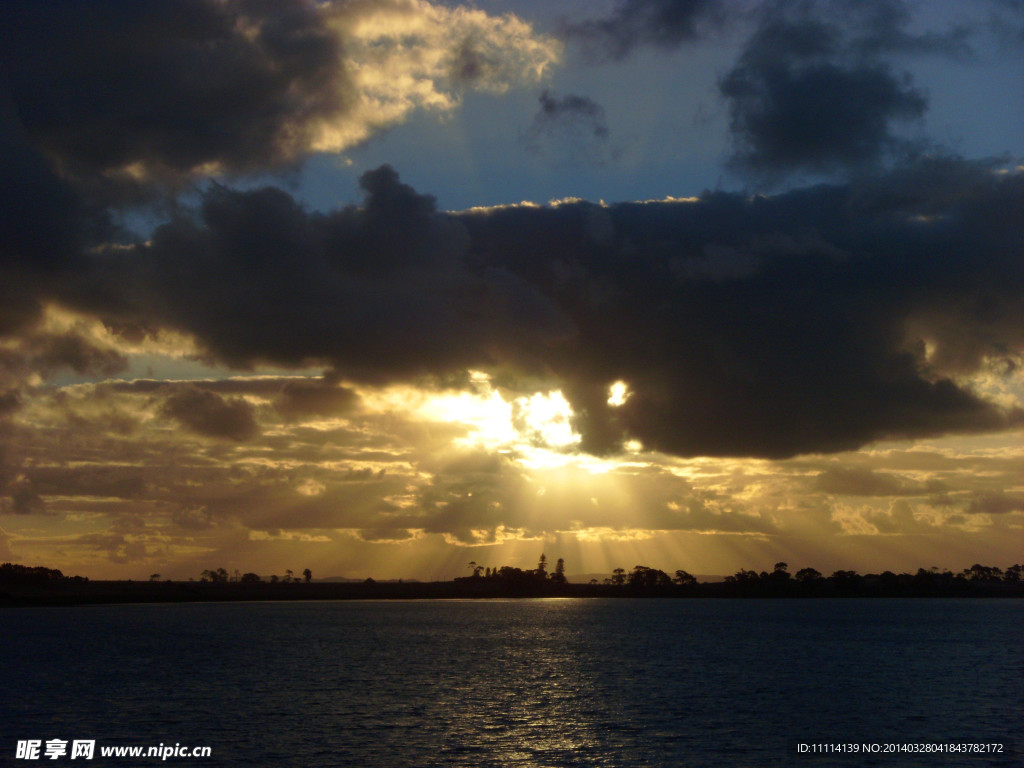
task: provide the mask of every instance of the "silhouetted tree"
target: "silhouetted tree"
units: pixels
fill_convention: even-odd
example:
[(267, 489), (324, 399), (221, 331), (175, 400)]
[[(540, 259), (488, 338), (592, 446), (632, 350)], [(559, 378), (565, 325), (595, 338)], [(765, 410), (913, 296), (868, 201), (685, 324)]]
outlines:
[(975, 564), (963, 572), (964, 577), (971, 581), (984, 582), (992, 582), (1002, 580), (1003, 576), (1001, 569), (996, 567), (984, 566), (979, 564)]
[(551, 581), (560, 584), (566, 583), (565, 568), (564, 558), (559, 558), (556, 563), (555, 571), (551, 576)]
[(629, 577), (629, 583), (631, 587), (645, 589), (649, 588), (667, 586), (671, 584), (671, 578), (663, 571), (645, 566), (641, 565), (636, 565)]
[(626, 582), (626, 571), (621, 568), (617, 568), (612, 571), (611, 583), (616, 586), (623, 586)]
[(223, 568), (218, 568), (214, 570), (209, 569), (202, 571), (200, 581), (216, 583), (226, 583), (228, 579), (228, 572)]
[(747, 584), (758, 581), (760, 577), (755, 571), (742, 569), (732, 576), (726, 576), (725, 581), (729, 583), (734, 583)]
[(542, 578), (547, 578), (546, 566), (547, 568), (546, 561), (547, 563), (546, 555), (542, 553), (540, 556), (538, 564), (536, 571), (538, 575)]
[(312, 576), (311, 568), (305, 568), (302, 573), (305, 583), (310, 583)]
[(291, 583), (293, 580), (293, 573), (292, 569), (286, 569), (285, 574), (283, 580), (284, 583)]
[[(45, 583), (65, 580), (64, 576), (60, 570), (37, 566), (26, 566), (7, 562), (0, 565), (0, 582), (7, 583)], [(77, 580), (82, 577), (72, 577), (72, 580)]]
[(837, 592), (848, 594), (857, 592), (863, 582), (863, 578), (857, 572), (850, 570), (836, 570), (829, 578), (830, 583)]
[(798, 581), (804, 584), (809, 584), (814, 583), (822, 579), (822, 574), (814, 568), (807, 567), (798, 570), (795, 576)]
[(675, 570), (675, 578), (673, 578), (673, 582), (680, 586), (688, 586), (695, 585), (697, 581), (696, 577), (683, 570)]
[(240, 577), (239, 581), (243, 584), (253, 584), (261, 582), (261, 578), (256, 573), (248, 572)]
[(153, 582), (159, 581), (160, 577), (160, 573), (154, 573), (150, 575), (149, 579), (152, 583)]

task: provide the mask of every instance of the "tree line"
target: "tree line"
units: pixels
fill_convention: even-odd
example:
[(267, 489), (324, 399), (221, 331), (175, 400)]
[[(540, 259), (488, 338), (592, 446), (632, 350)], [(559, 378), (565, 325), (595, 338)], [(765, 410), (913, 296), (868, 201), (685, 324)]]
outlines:
[(676, 570), (673, 577), (658, 569), (637, 565), (629, 574), (619, 567), (604, 581), (604, 585), (635, 591), (674, 591), (692, 595), (749, 596), (925, 596), (987, 594), (1024, 595), (1024, 565), (1016, 564), (1003, 569), (976, 564), (957, 573), (947, 570), (919, 568), (915, 573), (895, 573), (891, 571), (863, 574), (850, 570), (837, 570), (827, 577), (813, 567), (804, 567), (791, 574), (787, 562), (776, 562), (771, 571), (742, 569), (718, 582), (701, 582), (684, 570)]
[[(851, 570), (838, 570), (827, 576), (809, 566), (791, 573), (788, 563), (776, 562), (771, 571), (742, 569), (720, 581), (701, 581), (685, 570), (675, 570), (673, 574), (649, 566), (637, 565), (630, 571), (618, 567), (604, 580), (592, 579), (586, 584), (569, 584), (564, 560), (560, 557), (551, 571), (545, 554), (541, 554), (536, 568), (526, 569), (510, 566), (491, 567), (472, 561), (467, 565), (471, 573), (448, 582), (379, 584), (370, 577), (361, 583), (330, 584), (322, 582), (291, 592), (295, 595), (360, 597), (368, 595), (420, 597), (455, 596), (576, 596), (621, 597), (630, 596), (687, 597), (820, 597), (1013, 596), (1024, 597), (1024, 566), (1017, 564), (1004, 568), (976, 564), (959, 571), (920, 568), (914, 573), (883, 572), (862, 574)], [(312, 572), (308, 567), (297, 576), (290, 568), (281, 576), (273, 575), (266, 579), (253, 572), (230, 572), (222, 567), (203, 570), (198, 581), (216, 585), (311, 584)], [(0, 567), (0, 584), (43, 586), (90, 582), (86, 577), (67, 577), (58, 569), (3, 563)], [(167, 581), (163, 583), (188, 588), (188, 583)], [(149, 581), (160, 583), (160, 574), (153, 574)]]
[(493, 568), (481, 565), (474, 561), (469, 561), (468, 566), (472, 572), (471, 576), (454, 578), (454, 582), (480, 582), (501, 583), (519, 585), (534, 585), (548, 583), (558, 585), (567, 583), (564, 559), (559, 558), (556, 563), (554, 571), (549, 573), (546, 555), (541, 553), (536, 569), (522, 569), (510, 566), (503, 566)]
[(85, 582), (89, 579), (80, 576), (66, 577), (60, 570), (39, 566), (26, 566), (7, 562), (0, 565), (0, 583), (13, 584), (46, 584), (62, 582)]
[[(237, 569), (231, 574), (222, 567), (218, 568), (203, 570), (200, 575), (200, 582), (217, 583), (229, 583), (252, 584), (264, 583), (263, 577), (253, 572), (240, 573)], [(286, 569), (283, 576), (273, 575), (269, 576), (266, 583), (276, 584), (281, 583), (289, 584), (294, 583), (300, 583), (300, 579), (292, 569)], [(302, 571), (301, 582), (308, 584), (312, 579), (312, 571), (307, 568)], [(159, 580), (159, 574), (154, 574), (150, 578), (151, 582)]]
[[(685, 570), (675, 570), (673, 575), (653, 567), (638, 564), (630, 571), (617, 567), (602, 581), (593, 578), (587, 585), (573, 585), (573, 594), (617, 595), (622, 594), (651, 594), (689, 596), (912, 596), (992, 594), (1024, 595), (1024, 565), (1017, 564), (1004, 568), (975, 564), (959, 572), (921, 567), (914, 573), (895, 573), (891, 571), (862, 574), (852, 570), (836, 570), (829, 577), (812, 567), (804, 567), (791, 574), (788, 563), (776, 562), (771, 571), (740, 570), (721, 581), (702, 582)], [(564, 560), (559, 558), (554, 572), (548, 573), (546, 556), (542, 553), (537, 568), (525, 570), (509, 566), (487, 567), (472, 561), (467, 565), (472, 572), (470, 576), (456, 578), (454, 582), (505, 585), (520, 587), (544, 587), (549, 594), (554, 586), (567, 585)]]

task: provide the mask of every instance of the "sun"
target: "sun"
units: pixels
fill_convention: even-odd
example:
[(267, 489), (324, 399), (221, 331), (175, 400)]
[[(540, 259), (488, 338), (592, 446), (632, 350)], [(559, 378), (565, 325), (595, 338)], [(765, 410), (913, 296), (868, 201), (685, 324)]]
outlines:
[[(472, 369), (468, 374), (470, 387), (459, 391), (430, 391), (408, 386), (396, 386), (363, 394), (363, 401), (372, 410), (382, 412), (402, 411), (415, 421), (447, 423), (461, 428), (461, 434), (451, 440), (454, 448), (501, 453), (527, 470), (541, 470), (576, 466), (591, 475), (603, 474), (620, 465), (622, 461), (635, 462), (642, 447), (635, 439), (625, 443), (621, 457), (594, 457), (580, 450), (581, 436), (574, 428), (574, 414), (571, 404), (560, 389), (541, 390), (530, 393), (517, 393), (495, 385), (490, 374)], [(620, 380), (609, 383), (608, 404), (620, 408), (632, 394), (627, 383)]]
[(512, 403), (513, 425), (521, 439), (535, 446), (557, 449), (565, 449), (580, 443), (580, 435), (574, 431), (571, 425), (573, 413), (570, 405), (560, 390), (539, 392), (527, 397), (516, 398)]
[(609, 394), (607, 404), (613, 407), (618, 407), (624, 405), (631, 393), (626, 382), (619, 380), (611, 384), (609, 390)]
[(454, 393), (450, 392), (425, 395), (414, 409), (418, 417), (462, 425), (466, 430), (465, 435), (452, 441), (460, 447), (486, 449), (526, 459), (531, 463), (549, 465), (573, 453), (581, 438), (573, 428), (573, 412), (570, 404), (561, 391), (556, 389), (525, 394), (516, 394), (496, 387), (487, 372), (469, 371), (471, 389)]
[(497, 390), (490, 388), (489, 379), (482, 382), (475, 380), (474, 391), (428, 395), (416, 410), (416, 415), (429, 420), (458, 424), (466, 427), (466, 435), (453, 441), (458, 445), (466, 447), (476, 446), (491, 450), (515, 443), (520, 438), (513, 424), (513, 407), (511, 402), (505, 400)]

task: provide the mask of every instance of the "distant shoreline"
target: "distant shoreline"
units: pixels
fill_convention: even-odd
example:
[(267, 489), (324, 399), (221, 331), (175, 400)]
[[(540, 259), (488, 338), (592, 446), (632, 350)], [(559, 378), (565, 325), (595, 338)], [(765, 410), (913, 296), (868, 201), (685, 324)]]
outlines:
[(752, 599), (821, 598), (933, 598), (937, 597), (978, 598), (1024, 598), (1024, 584), (990, 583), (958, 583), (945, 588), (941, 585), (895, 584), (866, 580), (851, 588), (839, 589), (827, 584), (817, 585), (819, 589), (807, 589), (797, 583), (766, 587), (718, 582), (638, 588), (628, 585), (590, 584), (571, 584), (510, 585), (479, 580), (466, 579), (446, 582), (257, 583), (253, 584), (168, 581), (68, 581), (37, 584), (0, 584), (0, 607), (58, 606), (145, 603), (289, 601), (494, 599), (509, 598), (629, 598)]

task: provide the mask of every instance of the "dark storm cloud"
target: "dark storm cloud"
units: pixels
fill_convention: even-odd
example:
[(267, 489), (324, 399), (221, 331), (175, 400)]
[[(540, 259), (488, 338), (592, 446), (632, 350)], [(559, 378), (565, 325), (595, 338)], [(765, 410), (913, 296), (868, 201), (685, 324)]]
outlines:
[[(366, 204), (325, 214), (308, 214), (280, 189), (239, 192), (214, 187), (195, 216), (182, 216), (158, 230), (147, 245), (98, 253), (71, 300), (108, 318), (193, 332), (212, 358), (237, 366), (324, 364), (348, 381), (440, 380), (473, 366), (494, 372), (504, 386), (537, 376), (562, 389), (575, 410), (585, 449), (604, 453), (630, 437), (673, 454), (781, 456), (846, 450), (880, 439), (1000, 430), (1021, 422), (1021, 413), (997, 407), (950, 378), (979, 370), (986, 360), (1012, 360), (1024, 347), (1021, 209), (1024, 178), (976, 163), (935, 159), (854, 184), (823, 186), (765, 198), (718, 193), (687, 202), (523, 206), (445, 215), (385, 167), (365, 175)], [(348, 395), (306, 382), (275, 390), (283, 415), (300, 412), (320, 395), (344, 408)], [(191, 426), (241, 440), (252, 426), (239, 412), (233, 427)], [(195, 390), (187, 397), (218, 415), (227, 404), (216, 392)], [(609, 385), (622, 378), (633, 393), (619, 409), (607, 404)], [(182, 407), (171, 414), (186, 422), (206, 410)]]
[(225, 398), (213, 392), (201, 390), (197, 388), (184, 388), (176, 390), (165, 400), (161, 409), (162, 413), (177, 420), (183, 426), (193, 432), (200, 435), (237, 441), (249, 440), (257, 434), (258, 430), (252, 405), (240, 398)]
[[(864, 20), (863, 35), (856, 35), (857, 26), (840, 26), (812, 13), (790, 13), (791, 6), (770, 6), (760, 27), (749, 39), (736, 66), (720, 81), (719, 90), (729, 104), (731, 133), (736, 146), (734, 166), (770, 179), (793, 171), (829, 172), (877, 162), (907, 149), (894, 131), (893, 123), (921, 118), (927, 109), (927, 98), (913, 87), (909, 75), (896, 73), (890, 64), (876, 57), (880, 51), (912, 49), (913, 38), (899, 37), (896, 30), (883, 37), (887, 26), (872, 16)], [(886, 3), (873, 5), (891, 8), (895, 15), (895, 4)]]
[[(872, 184), (821, 187), (765, 199), (715, 193), (693, 203), (625, 204), (605, 208), (584, 204), (547, 209), (509, 209), (463, 218), (488, 259), (517, 264), (516, 271), (547, 291), (578, 328), (576, 340), (547, 358), (575, 409), (586, 449), (604, 451), (625, 435), (671, 453), (782, 456), (803, 452), (846, 450), (881, 438), (1001, 429), (1022, 422), (1019, 410), (1008, 415), (953, 382), (941, 366), (945, 348), (965, 346), (957, 361), (1017, 354), (1024, 346), (1020, 218), (1013, 213), (1023, 197), (1020, 175), (1000, 178), (984, 169), (955, 161), (936, 161), (926, 168), (896, 172)], [(751, 266), (724, 280), (714, 269), (680, 270), (676, 265), (736, 252), (745, 254)], [(634, 393), (620, 409), (607, 405), (607, 386), (618, 378), (627, 381)], [(615, 233), (594, 239), (598, 229)]]
[(117, 320), (157, 322), (192, 332), (202, 338), (213, 356), (241, 367), (263, 360), (289, 365), (344, 361), (343, 376), (365, 380), (456, 371), (506, 354), (491, 347), (512, 327), (517, 327), (518, 347), (528, 354), (568, 335), (570, 325), (542, 294), (502, 264), (486, 264), (468, 257), (469, 237), (458, 219), (436, 213), (432, 196), (420, 195), (399, 180), (392, 168), (384, 167), (361, 177), (367, 195), (365, 207), (349, 207), (326, 215), (306, 213), (286, 192), (270, 188), (241, 193), (218, 187), (208, 192), (197, 216), (181, 216), (155, 231), (151, 244), (96, 254), (92, 280), (73, 287), (78, 305), (99, 310)]
[[(7, 388), (12, 391), (37, 375), (47, 380), (62, 371), (71, 370), (80, 375), (111, 376), (123, 371), (127, 365), (126, 357), (116, 350), (99, 346), (73, 330), (61, 333), (29, 332), (14, 336), (4, 348), (0, 348), (0, 392)], [(32, 295), (32, 288), (26, 288), (28, 298), (42, 299)], [(46, 286), (36, 286), (36, 291), (41, 287), (45, 292)]]
[(546, 89), (539, 97), (540, 109), (523, 137), (525, 147), (531, 151), (543, 154), (552, 154), (561, 161), (601, 164), (606, 154), (609, 131), (605, 111), (602, 106), (588, 97), (571, 94), (560, 97)]
[(79, 467), (35, 467), (27, 470), (34, 491), (42, 495), (87, 496), (122, 499), (137, 499), (145, 489), (142, 473), (137, 467), (108, 466), (91, 466)]
[(18, 121), (31, 141), (66, 172), (88, 184), (100, 181), (96, 174), (125, 170), (136, 164), (141, 171), (176, 176), (213, 163), (230, 170), (245, 171), (290, 159), (301, 146), (310, 120), (335, 115), (346, 107), (346, 84), (339, 62), (339, 42), (313, 4), (296, 0), (269, 3), (258, 0), (178, 0), (172, 3), (140, 3), (127, 0), (24, 2), (13, 0), (0, 9), (0, 34), (5, 42), (0, 57), (5, 88), (17, 106)]
[(874, 471), (870, 469), (857, 467), (837, 467), (830, 467), (817, 475), (814, 479), (812, 488), (829, 494), (863, 496), (880, 496), (921, 495), (927, 493), (936, 493), (948, 490), (948, 486), (942, 482), (933, 480), (923, 483), (914, 481), (894, 473)]
[[(484, 368), (513, 390), (524, 380), (561, 388), (571, 402), (586, 451), (607, 452), (631, 437), (669, 453), (770, 456), (843, 450), (887, 438), (1001, 430), (1021, 422), (1021, 412), (998, 407), (952, 377), (974, 374), (995, 358), (1007, 369), (1024, 347), (1021, 260), (1021, 176), (962, 161), (925, 159), (887, 174), (770, 197), (707, 194), (695, 202), (507, 208), (448, 215), (385, 166), (361, 177), (366, 203), (326, 213), (309, 212), (279, 188), (238, 191), (216, 184), (196, 192), (196, 210), (179, 205), (146, 243), (113, 246), (105, 210), (111, 181), (182, 180), (212, 165), (240, 173), (280, 164), (307, 150), (316, 123), (346, 114), (352, 94), (336, 35), (327, 33), (322, 6), (301, 2), (185, 0), (169, 5), (99, 0), (93, 3), (6, 3), (0, 6), (0, 130), (3, 216), (0, 220), (0, 334), (21, 334), (0, 359), (13, 373), (3, 392), (16, 392), (26, 368), (111, 374), (124, 362), (82, 338), (27, 332), (48, 300), (96, 315), (128, 341), (168, 328), (193, 335), (209, 361), (245, 370), (265, 363), (294, 368), (321, 364), (346, 382), (451, 381), (469, 368)], [(899, 145), (894, 122), (923, 114), (925, 99), (883, 56), (913, 53), (964, 54), (964, 32), (912, 34), (903, 4), (834, 2), (760, 5), (754, 34), (720, 88), (730, 103), (737, 164), (761, 175), (830, 170), (882, 159)], [(154, 391), (162, 413), (198, 434), (245, 442), (257, 433), (254, 407), (238, 395), (261, 394), (286, 419), (339, 412), (351, 406), (349, 391), (331, 382), (199, 383)], [(671, 47), (693, 39), (721, 10), (712, 2), (624, 1), (605, 19), (577, 26), (575, 33), (619, 59), (640, 45)], [(582, 96), (541, 96), (540, 133), (605, 141), (608, 133), (600, 106)], [(453, 80), (487, 80), (491, 63), (473, 36), (456, 38)], [(607, 404), (609, 384), (626, 380), (632, 396), (619, 408)]]
[[(214, 174), (229, 178), (297, 163), (315, 151), (337, 151), (357, 144), (423, 105), (454, 104), (461, 89), (500, 89), (514, 82), (531, 81), (558, 58), (558, 46), (511, 18), (466, 14), (427, 3), (313, 2), (309, 0), (177, 0), (157, 3), (128, 0), (10, 0), (0, 4), (0, 265), (0, 334), (20, 333), (41, 321), (42, 307), (80, 274), (82, 253), (98, 245), (132, 237), (121, 229), (127, 215), (162, 216), (177, 206), (173, 196), (190, 183)], [(408, 23), (424, 34), (400, 35), (393, 24), (374, 24), (381, 18)], [(127, 334), (142, 327), (132, 323), (115, 324)], [(357, 83), (357, 72), (374, 72)]]
[[(828, 24), (833, 30), (843, 29), (848, 37), (850, 50), (862, 55), (891, 54), (936, 54), (965, 58), (972, 55), (971, 39), (979, 23), (958, 25), (941, 31), (929, 30), (920, 33), (909, 31), (914, 19), (908, 4), (902, 0), (770, 0), (763, 2), (723, 2), (719, 0), (617, 0), (612, 11), (604, 17), (576, 22), (563, 22), (562, 33), (567, 39), (579, 41), (588, 55), (597, 60), (623, 59), (645, 46), (669, 50), (701, 40), (713, 31), (728, 31), (743, 27), (752, 16), (758, 24), (770, 24), (782, 16), (809, 18), (838, 23)], [(994, 0), (997, 9), (990, 24), (1017, 28), (1006, 19), (1020, 8), (1015, 2), (1004, 3)]]
[(33, 487), (31, 483), (26, 480), (16, 480), (8, 489), (10, 496), (9, 505), (5, 504), (3, 511), (9, 511), (16, 515), (44, 515), (49, 513), (43, 500)]
[(734, 33), (755, 26), (733, 68), (720, 81), (719, 90), (728, 105), (735, 151), (730, 165), (771, 183), (793, 172), (827, 173), (854, 168), (912, 151), (915, 145), (898, 135), (897, 125), (923, 117), (928, 99), (892, 61), (897, 56), (939, 55), (965, 61), (973, 57), (972, 38), (978, 31), (980, 20), (937, 30), (916, 31), (910, 7), (901, 0), (811, 0), (791, 3), (772, 0), (740, 6), (705, 0), (622, 0), (607, 17), (564, 25), (563, 35), (583, 42), (584, 50), (597, 59), (623, 59), (642, 47), (673, 49), (700, 39), (711, 29)]
[(339, 60), (339, 38), (328, 30), (316, 6), (299, 0), (270, 3), (257, 0), (181, 0), (171, 3), (140, 3), (124, 0), (34, 2), (14, 0), (0, 4), (0, 194), (0, 269), (0, 335), (20, 330), (40, 319), (40, 299), (48, 298), (43, 287), (68, 279), (83, 248), (107, 240), (112, 232), (106, 204), (153, 200), (152, 180), (178, 183), (197, 169), (215, 166), (230, 172), (250, 171), (285, 162), (306, 149), (309, 129), (317, 120), (342, 114), (349, 106), (349, 87)]
[(21, 394), (18, 390), (12, 389), (10, 390), (0, 391), (0, 418), (11, 414), (20, 409), (22, 402)]
[(358, 397), (354, 391), (326, 379), (322, 381), (296, 381), (286, 382), (282, 388), (280, 396), (275, 403), (276, 410), (288, 420), (297, 420), (305, 417), (338, 415), (351, 410), (358, 403)]
[(987, 492), (975, 493), (965, 509), (967, 514), (981, 514), (1000, 515), (1024, 511), (1024, 501), (1019, 497), (1008, 495), (1001, 491), (996, 492)]
[(545, 90), (539, 98), (540, 109), (534, 121), (534, 129), (542, 134), (551, 131), (562, 125), (578, 125), (586, 132), (599, 139), (606, 139), (609, 133), (604, 108), (587, 97), (570, 94), (558, 99), (550, 90)]
[(565, 22), (562, 32), (567, 39), (580, 41), (588, 55), (596, 59), (623, 59), (642, 46), (652, 46), (663, 49), (672, 49), (698, 38), (708, 22), (719, 22), (726, 12), (726, 5), (718, 0), (619, 0), (610, 14), (605, 17), (577, 22)]
[(169, 381), (154, 379), (139, 379), (105, 382), (96, 386), (99, 393), (112, 392), (130, 394), (147, 394), (161, 391), (169, 393), (182, 389), (196, 389), (231, 395), (254, 395), (264, 397), (271, 397), (279, 394), (288, 383), (295, 381), (293, 377), (261, 377), (251, 377), (216, 379), (201, 379), (182, 381)]
[(895, 76), (887, 66), (877, 66), (848, 69), (828, 63), (798, 69), (782, 66), (765, 71), (740, 66), (721, 83), (721, 92), (731, 103), (731, 129), (738, 146), (735, 164), (752, 171), (773, 174), (790, 170), (821, 172), (876, 162), (887, 152), (897, 149), (899, 142), (891, 130), (891, 121), (918, 118), (924, 114), (926, 103), (924, 96), (910, 87), (908, 79)]
[(33, 367), (47, 376), (62, 368), (69, 368), (79, 374), (96, 374), (106, 376), (111, 376), (124, 370), (127, 366), (127, 360), (122, 354), (114, 350), (100, 348), (80, 336), (72, 333), (62, 334), (38, 334), (33, 339), (33, 346), (37, 347), (32, 362)]
[[(352, 411), (358, 406), (359, 397), (352, 389), (339, 385), (336, 374), (330, 373), (319, 379), (288, 377), (262, 377), (177, 381), (173, 382), (148, 379), (106, 382), (96, 386), (95, 393), (100, 400), (110, 393), (149, 395), (162, 395), (169, 401), (177, 399), (187, 403), (197, 399), (197, 393), (201, 393), (205, 403), (215, 410), (221, 408), (215, 397), (222, 403), (246, 403), (237, 397), (225, 399), (225, 395), (250, 395), (271, 400), (276, 411), (287, 421), (299, 421), (305, 418), (335, 416)], [(243, 437), (247, 434), (247, 428), (239, 430), (227, 429), (228, 435), (237, 434)], [(175, 406), (170, 412), (162, 405), (164, 411), (179, 419), (179, 411)], [(203, 431), (199, 429), (201, 433), (217, 435), (217, 429)]]
[(88, 210), (75, 190), (58, 177), (47, 159), (33, 146), (18, 120), (17, 111), (3, 83), (3, 67), (0, 65), (0, 212), (0, 270), (4, 271), (0, 285), (0, 336), (34, 324), (41, 316), (41, 288), (45, 281), (63, 273), (73, 264), (82, 248), (94, 237), (108, 234), (104, 214)]
[(18, 111), (0, 80), (0, 144), (5, 149), (0, 155), (0, 176), (5, 182), (0, 188), (0, 198), (5, 214), (0, 220), (0, 264), (6, 268), (18, 266), (18, 262), (49, 262), (67, 255), (78, 247), (79, 205), (76, 194), (59, 179), (43, 156), (32, 146), (30, 138), (19, 121)]
[(832, 0), (820, 4), (822, 13), (828, 18), (842, 18), (844, 27), (851, 27), (851, 46), (856, 52), (869, 55), (893, 53), (940, 55), (960, 59), (970, 58), (974, 54), (970, 38), (976, 30), (970, 24), (958, 24), (942, 31), (931, 30), (919, 33), (908, 31), (914, 21), (911, 9), (903, 0)]

